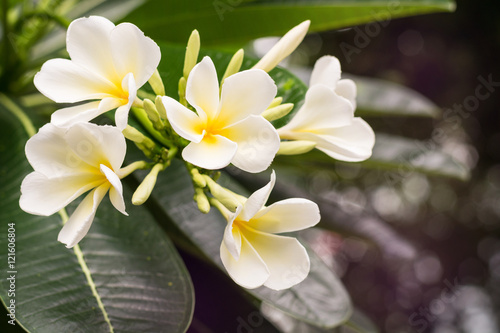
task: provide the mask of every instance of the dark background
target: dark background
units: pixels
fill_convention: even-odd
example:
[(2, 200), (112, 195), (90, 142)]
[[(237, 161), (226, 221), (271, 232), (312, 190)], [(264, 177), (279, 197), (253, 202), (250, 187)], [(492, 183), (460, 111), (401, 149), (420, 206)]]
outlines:
[[(466, 332), (499, 332), (500, 272), (500, 112), (500, 86), (486, 100), (481, 101), (477, 110), (455, 120), (443, 117), (428, 122), (411, 119), (366, 119), (377, 130), (423, 139), (431, 137), (433, 128), (438, 127), (446, 130), (447, 136), (440, 144), (448, 151), (474, 167), (470, 181), (464, 182), (428, 177), (416, 177), (409, 188), (421, 193), (417, 204), (400, 205), (399, 209), (377, 209), (374, 197), (368, 197), (367, 206), (374, 206), (386, 222), (417, 251), (413, 260), (389, 255), (369, 245), (361, 256), (354, 257), (349, 254), (349, 242), (341, 239), (339, 251), (335, 254), (337, 261), (342, 262), (342, 278), (352, 297), (354, 304), (362, 310), (385, 332), (434, 332), (443, 333)], [(349, 30), (320, 34), (322, 42), (318, 55), (331, 54), (339, 58), (346, 73), (382, 78), (401, 83), (423, 94), (445, 110), (461, 104), (469, 96), (475, 94), (479, 75), (500, 83), (500, 3), (494, 0), (478, 1), (458, 0), (456, 13), (436, 14), (392, 20), (358, 53), (351, 53), (350, 60), (340, 46), (344, 42), (355, 47), (356, 30)], [(359, 26), (360, 31), (370, 31), (368, 26)], [(450, 285), (460, 285), (450, 294)], [(391, 196), (387, 197), (386, 205), (390, 206)]]
[[(347, 211), (375, 211), (394, 234), (384, 237), (388, 245), (382, 248), (356, 235), (329, 233), (308, 236), (312, 245), (341, 277), (352, 298), (354, 305), (375, 322), (381, 332), (492, 333), (500, 331), (500, 132), (500, 86), (474, 110), (454, 118), (444, 115), (434, 120), (407, 118), (364, 118), (378, 131), (429, 141), (435, 128), (443, 130), (446, 136), (435, 142), (443, 149), (474, 169), (468, 182), (411, 174), (401, 184), (389, 185), (382, 173), (372, 170), (349, 169), (342, 165), (335, 166), (335, 179), (325, 179), (323, 175), (310, 175), (307, 180), (311, 192), (331, 194), (348, 202)], [(467, 97), (475, 94), (479, 76), (500, 83), (499, 57), (500, 53), (500, 3), (494, 0), (472, 1), (458, 0), (456, 12), (389, 20), (376, 27), (362, 26), (352, 29), (309, 35), (294, 55), (292, 62), (312, 66), (316, 59), (325, 54), (335, 55), (341, 61), (343, 72), (384, 79), (403, 84), (421, 93), (446, 111), (464, 103)], [(208, 280), (194, 281), (197, 294), (197, 304), (192, 332), (226, 332), (266, 332), (266, 325), (242, 329), (237, 318), (246, 318), (253, 311), (232, 289), (220, 291), (208, 276), (212, 269), (205, 267)], [(372, 33), (367, 43), (360, 43), (359, 31)], [(195, 261), (187, 260), (188, 268), (198, 271), (201, 266)], [(223, 278), (222, 274), (210, 273), (215, 281)]]

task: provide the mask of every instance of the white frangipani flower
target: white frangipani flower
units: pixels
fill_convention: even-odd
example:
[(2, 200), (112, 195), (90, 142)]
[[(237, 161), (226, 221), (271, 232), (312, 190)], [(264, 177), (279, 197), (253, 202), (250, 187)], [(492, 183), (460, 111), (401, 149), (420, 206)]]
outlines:
[(257, 69), (261, 69), (268, 72), (278, 65), (281, 61), (290, 55), (298, 46), (302, 41), (306, 35), (310, 25), (310, 21), (306, 20), (293, 28), (284, 35), (260, 60), (253, 68)]
[(365, 160), (371, 156), (375, 140), (375, 135), (371, 127), (362, 119), (354, 116), (356, 89), (355, 83), (351, 80), (340, 80), (341, 69), (338, 59), (332, 56), (324, 56), (317, 61), (314, 67), (310, 81), (310, 86), (306, 94), (304, 104), (287, 125), (278, 129), (280, 137), (287, 140), (299, 140), (303, 142), (314, 142), (317, 149), (338, 160), (353, 162)]
[(350, 79), (341, 79), (341, 65), (339, 60), (333, 56), (324, 56), (317, 60), (311, 74), (309, 85), (311, 87), (320, 84), (325, 85), (331, 89), (340, 96), (345, 98), (350, 101), (353, 106), (354, 111), (356, 108), (356, 102), (357, 88), (355, 82)]
[(120, 168), (124, 160), (126, 149), (126, 140), (118, 128), (110, 126), (100, 126), (89, 123), (80, 123), (67, 128), (60, 128), (50, 123), (42, 127), (38, 133), (28, 140), (25, 150), (27, 158), (35, 171), (26, 176), (21, 185), (20, 207), (25, 211), (31, 214), (46, 216), (52, 215), (66, 206), (85, 192), (91, 190), (81, 202), (59, 233), (58, 240), (70, 248), (77, 244), (87, 233), (92, 223), (98, 206), (108, 190), (111, 202), (116, 209), (126, 215), (122, 186), (120, 179), (125, 176), (124, 170)]
[(274, 290), (280, 290), (292, 287), (305, 279), (310, 269), (309, 257), (305, 249), (296, 238), (278, 235), (274, 234), (296, 231), (311, 227), (318, 223), (320, 219), (319, 208), (315, 203), (309, 200), (297, 198), (286, 199), (275, 203), (268, 207), (264, 206), (275, 183), (275, 176), (274, 171), (271, 176), (271, 181), (265, 186), (252, 194), (236, 212), (228, 215), (228, 222), (220, 249), (221, 260), (231, 278), (240, 285), (248, 289), (256, 288), (263, 285)]
[(34, 84), (41, 93), (58, 103), (72, 103), (91, 100), (93, 101), (75, 106), (61, 109), (53, 113), (51, 122), (58, 126), (66, 127), (78, 122), (87, 122), (105, 112), (117, 108), (115, 118), (118, 129), (126, 128), (129, 111), (136, 98), (136, 93), (139, 88), (146, 83), (155, 71), (159, 63), (161, 55), (158, 45), (133, 24), (123, 23), (116, 26), (106, 18), (94, 16), (74, 20), (70, 25), (67, 32), (67, 50), (71, 59), (53, 59), (46, 62), (34, 79)]
[(215, 67), (210, 57), (205, 57), (200, 63), (195, 66), (188, 77), (186, 89), (186, 99), (196, 112), (192, 111), (170, 97), (165, 96), (162, 100), (166, 110), (168, 119), (173, 129), (182, 137), (192, 142), (182, 151), (182, 157), (188, 162), (205, 169), (221, 169), (230, 163), (243, 170), (249, 172), (261, 172), (269, 166), (279, 148), (279, 136), (275, 128), (265, 119), (260, 115), (272, 102), (277, 92), (277, 88), (270, 76), (262, 70), (253, 69), (240, 72), (226, 78), (223, 84), (221, 94), (219, 99), (219, 85)]

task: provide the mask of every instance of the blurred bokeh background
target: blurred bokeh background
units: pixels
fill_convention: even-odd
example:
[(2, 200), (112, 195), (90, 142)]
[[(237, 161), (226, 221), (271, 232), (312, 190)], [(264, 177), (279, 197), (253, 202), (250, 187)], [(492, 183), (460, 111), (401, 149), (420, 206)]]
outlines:
[[(464, 181), (423, 175), (411, 170), (404, 170), (396, 181), (384, 171), (363, 169), (352, 165), (336, 164), (330, 172), (311, 172), (300, 181), (329, 213), (344, 233), (340, 235), (333, 232), (310, 232), (304, 235), (316, 251), (343, 280), (356, 307), (366, 314), (383, 332), (395, 333), (412, 332), (458, 333), (464, 332), (491, 333), (500, 332), (500, 112), (500, 2), (493, 0), (475, 1), (457, 0), (457, 12), (391, 20), (377, 27), (361, 26), (345, 30), (309, 35), (288, 63), (291, 67), (310, 66), (322, 55), (329, 54), (339, 57), (344, 73), (380, 78), (403, 84), (423, 94), (443, 109), (443, 114), (436, 119), (364, 117), (377, 131), (406, 136), (436, 145), (473, 169), (470, 180)], [(475, 96), (477, 87), (484, 84), (479, 77), (492, 82), (488, 96), (475, 105), (469, 96)], [(218, 314), (199, 303), (195, 315), (213, 323)], [(238, 322), (228, 319), (225, 324), (215, 324), (222, 331), (236, 331)], [(200, 303), (204, 297), (213, 297), (199, 285), (197, 297)], [(366, 40), (361, 40), (359, 31), (371, 33)], [(271, 41), (259, 41), (263, 50)], [(194, 323), (193, 332), (204, 329)], [(225, 318), (239, 318), (236, 313)], [(267, 331), (264, 326), (254, 332)], [(485, 86), (479, 92), (486, 94)]]
[[(464, 107), (481, 83), (478, 77), (500, 82), (500, 3), (494, 0), (477, 2), (458, 0), (456, 13), (439, 14), (392, 20), (358, 52), (346, 52), (345, 43), (355, 46), (355, 39), (359, 30), (366, 31), (367, 26), (309, 36), (302, 51), (303, 60), (311, 65), (319, 55), (333, 54), (341, 60), (344, 72), (391, 80), (415, 89), (444, 109), (443, 117), (424, 121), (410, 118), (366, 119), (376, 130), (409, 136), (422, 140), (430, 140), (436, 127), (445, 132), (438, 144), (454, 156), (473, 167), (471, 179), (466, 182), (425, 176), (411, 171), (399, 182), (387, 182), (381, 172), (360, 170), (356, 173), (339, 166), (336, 179), (325, 180), (319, 175), (311, 175), (311, 190), (335, 197), (342, 209), (353, 212), (373, 209), (396, 233), (384, 239), (393, 244), (381, 249), (357, 237), (337, 237), (333, 234), (316, 235), (317, 249), (333, 257), (332, 264), (341, 276), (356, 306), (362, 310), (385, 332), (426, 332), (447, 333), (470, 332), (487, 333), (499, 332), (500, 279), (500, 83), (469, 113)], [(462, 115), (446, 110), (463, 108)]]

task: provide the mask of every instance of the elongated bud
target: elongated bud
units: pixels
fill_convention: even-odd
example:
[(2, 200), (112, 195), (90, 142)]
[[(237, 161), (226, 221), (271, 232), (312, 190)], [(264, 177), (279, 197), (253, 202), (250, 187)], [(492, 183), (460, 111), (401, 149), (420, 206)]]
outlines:
[(155, 105), (159, 115), (161, 119), (167, 119), (166, 110), (164, 105), (162, 101), (162, 97), (164, 96), (157, 96), (155, 100)]
[(237, 208), (240, 203), (233, 193), (225, 188), (216, 183), (213, 179), (208, 176), (204, 175), (206, 182), (211, 194), (223, 205), (232, 212), (235, 212)]
[(293, 109), (294, 105), (293, 103), (287, 103), (265, 110), (262, 114), (262, 116), (269, 121), (273, 121), (274, 120), (279, 119), (285, 116)]
[(187, 106), (187, 103), (185, 95), (187, 82), (185, 77), (181, 77), (179, 81), (178, 87), (179, 101), (182, 104), (186, 106)]
[(156, 95), (159, 95), (164, 96), (165, 94), (165, 90), (163, 82), (159, 73), (157, 68), (151, 77), (148, 81), (149, 83)]
[(157, 163), (152, 169), (135, 191), (132, 198), (132, 203), (135, 205), (140, 205), (144, 203), (149, 197), (156, 183), (157, 178), (158, 174), (163, 168), (163, 164)]
[(297, 140), (299, 141), (282, 141), (280, 144), (279, 151), (278, 149), (277, 155), (296, 155), (305, 153), (310, 151), (315, 148), (316, 144), (315, 142), (302, 140)]
[(155, 103), (148, 99), (144, 99), (144, 103), (143, 105), (146, 113), (153, 126), (156, 130), (160, 130), (164, 128), (164, 125), (160, 118), (160, 117), (159, 113), (156, 108)]
[(199, 173), (198, 169), (194, 168), (190, 171), (194, 184), (195, 182), (195, 185), (201, 188), (203, 188), (207, 186), (207, 183), (204, 177)]
[(198, 32), (195, 28), (191, 34), (188, 41), (186, 51), (183, 72), (183, 77), (187, 80), (188, 77), (191, 71), (197, 62), (200, 46), (200, 37)]
[(157, 145), (149, 138), (135, 128), (129, 125), (127, 125), (127, 126), (122, 132), (125, 137), (126, 138), (138, 144), (142, 145), (146, 148), (150, 150), (154, 149)]
[(210, 210), (210, 204), (208, 199), (204, 192), (202, 188), (196, 188), (195, 191), (194, 200), (196, 201), (198, 208), (202, 213), (207, 214)]
[(278, 97), (274, 98), (270, 105), (269, 105), (267, 109), (270, 109), (280, 105), (282, 103), (283, 99), (282, 97)]
[(307, 33), (311, 21), (307, 20), (293, 28), (289, 31), (279, 40), (277, 44), (273, 46), (269, 52), (261, 58), (261, 60), (252, 68), (261, 69), (268, 72), (278, 65), (281, 61), (291, 54), (298, 46), (302, 41)]
[(233, 56), (230, 61), (225, 72), (221, 81), (221, 86), (226, 78), (238, 72), (241, 68), (244, 56), (244, 52), (243, 49), (239, 49)]

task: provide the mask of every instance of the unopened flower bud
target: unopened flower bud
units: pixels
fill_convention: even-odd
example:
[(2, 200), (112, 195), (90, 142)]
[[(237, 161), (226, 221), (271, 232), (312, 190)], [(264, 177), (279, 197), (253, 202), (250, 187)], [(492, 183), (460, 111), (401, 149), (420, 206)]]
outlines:
[(235, 212), (240, 203), (237, 198), (232, 192), (216, 183), (213, 179), (208, 176), (204, 175), (207, 185), (212, 195), (216, 199), (230, 211)]
[(155, 100), (155, 103), (156, 109), (161, 119), (167, 119), (166, 110), (164, 105), (162, 101), (162, 96), (157, 96)]
[(155, 105), (152, 101), (148, 99), (144, 99), (144, 109), (149, 119), (153, 125), (155, 129), (160, 130), (164, 128), (164, 125), (160, 118), (159, 112), (157, 110)]
[(293, 109), (294, 105), (293, 103), (286, 103), (266, 110), (262, 113), (262, 116), (269, 121), (271, 121), (279, 119), (285, 116)]
[(310, 23), (308, 19), (290, 30), (279, 40), (277, 44), (273, 46), (269, 52), (261, 58), (261, 60), (252, 68), (261, 69), (268, 72), (278, 65), (279, 63), (293, 52), (303, 40), (308, 30)]
[(270, 105), (269, 104), (268, 109), (270, 109), (280, 105), (282, 103), (283, 99), (282, 97), (278, 97), (274, 98)]
[(208, 199), (204, 192), (202, 188), (197, 188), (195, 189), (195, 193), (194, 200), (196, 201), (198, 208), (202, 213), (207, 214), (210, 210), (210, 204)]
[(127, 125), (127, 126), (122, 132), (125, 137), (125, 138), (143, 146), (147, 149), (149, 150), (153, 150), (155, 148), (156, 144), (148, 137), (135, 128), (129, 125)]
[(197, 168), (193, 168), (190, 172), (194, 183), (195, 183), (195, 185), (201, 188), (203, 188), (207, 186), (207, 183), (205, 179), (199, 172)]
[(149, 197), (156, 183), (158, 173), (164, 168), (164, 164), (158, 163), (152, 169), (135, 191), (132, 198), (132, 203), (135, 205), (140, 205), (144, 203)]
[(178, 84), (178, 88), (179, 102), (184, 105), (186, 106), (187, 105), (186, 96), (185, 98), (186, 92), (187, 81), (185, 77), (181, 77)]
[(302, 140), (298, 140), (296, 141), (283, 141), (280, 143), (280, 147), (278, 151), (277, 155), (296, 155), (305, 153), (310, 151), (315, 148), (316, 144), (315, 142)]
[(163, 82), (159, 73), (157, 69), (155, 71), (151, 77), (148, 81), (153, 90), (156, 95), (159, 95), (164, 96), (165, 94), (165, 90)]
[(200, 37), (198, 32), (195, 28), (191, 34), (188, 41), (186, 51), (183, 72), (183, 77), (187, 80), (189, 74), (197, 62), (200, 46)]
[(221, 87), (226, 78), (238, 72), (239, 72), (240, 68), (241, 68), (244, 56), (244, 52), (243, 49), (239, 49), (233, 56), (230, 61), (225, 72), (221, 81)]

